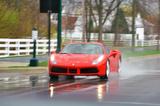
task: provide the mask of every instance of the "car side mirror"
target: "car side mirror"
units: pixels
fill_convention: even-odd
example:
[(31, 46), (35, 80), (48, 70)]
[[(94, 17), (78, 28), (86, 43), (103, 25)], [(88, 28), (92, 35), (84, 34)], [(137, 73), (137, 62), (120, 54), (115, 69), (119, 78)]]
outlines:
[(117, 55), (117, 51), (115, 50), (111, 50), (110, 53), (109, 57), (113, 57), (111, 56), (115, 57)]

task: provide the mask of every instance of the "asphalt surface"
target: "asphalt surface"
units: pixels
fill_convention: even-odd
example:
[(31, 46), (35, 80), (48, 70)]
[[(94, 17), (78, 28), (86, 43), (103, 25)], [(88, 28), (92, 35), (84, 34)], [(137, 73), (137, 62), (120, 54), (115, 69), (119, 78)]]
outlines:
[(0, 81), (0, 106), (108, 106), (160, 106), (160, 83), (159, 85), (160, 77), (160, 57), (152, 57), (145, 59), (135, 59), (131, 61), (123, 61), (122, 67), (120, 73), (111, 73), (108, 81), (102, 81), (98, 79), (100, 78), (94, 77), (78, 77), (74, 80), (65, 80), (62, 76), (59, 81), (55, 82), (50, 82), (47, 77), (40, 78), (36, 76), (33, 76), (28, 79), (19, 80), (15, 81)]

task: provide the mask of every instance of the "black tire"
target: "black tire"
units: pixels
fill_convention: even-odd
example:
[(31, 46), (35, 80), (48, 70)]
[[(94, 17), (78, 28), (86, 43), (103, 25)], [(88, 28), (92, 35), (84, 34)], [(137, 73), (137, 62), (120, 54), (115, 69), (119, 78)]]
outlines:
[(100, 79), (103, 80), (108, 80), (108, 78), (110, 71), (110, 63), (111, 62), (107, 61), (107, 65), (106, 72), (104, 76), (100, 76)]
[(65, 79), (70, 80), (74, 80), (74, 76), (72, 75), (70, 75), (65, 77), (67, 78)]
[(108, 76), (106, 75), (104, 76), (100, 76), (100, 79), (103, 80), (108, 80)]
[(50, 75), (50, 81), (58, 81), (59, 77), (55, 75)]
[(122, 62), (122, 57), (120, 55), (118, 62), (118, 68), (117, 72), (120, 73), (121, 69), (122, 64), (121, 66)]
[(116, 72), (120, 73), (121, 69), (121, 60), (119, 60), (118, 65), (118, 71)]

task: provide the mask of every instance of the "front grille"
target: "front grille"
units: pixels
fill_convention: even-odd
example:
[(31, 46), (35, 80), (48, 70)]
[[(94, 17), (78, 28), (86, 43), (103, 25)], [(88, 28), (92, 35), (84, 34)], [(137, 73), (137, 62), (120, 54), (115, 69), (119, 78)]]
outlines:
[(69, 73), (77, 73), (77, 69), (69, 69)]
[(59, 73), (67, 73), (67, 68), (54, 67), (52, 68), (52, 72)]
[(80, 69), (80, 73), (83, 73), (81, 74), (86, 73), (97, 73), (98, 72), (97, 68), (82, 68), (84, 69)]

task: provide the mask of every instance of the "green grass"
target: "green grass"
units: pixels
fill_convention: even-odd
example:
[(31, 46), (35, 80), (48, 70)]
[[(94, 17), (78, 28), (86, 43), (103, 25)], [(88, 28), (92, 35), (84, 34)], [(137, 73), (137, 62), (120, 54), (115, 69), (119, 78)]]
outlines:
[(124, 57), (131, 57), (144, 56), (153, 55), (160, 54), (160, 51), (152, 50), (146, 50), (142, 51), (127, 51), (123, 53)]
[(11, 67), (7, 67), (10, 68), (28, 68), (28, 66), (9, 66)]
[[(28, 57), (32, 58), (34, 56), (31, 54), (29, 55), (24, 55), (16, 56), (16, 55), (5, 57), (0, 57), (0, 59), (7, 58), (13, 58), (24, 57)], [(44, 56), (44, 54), (38, 54), (40, 55), (35, 55), (38, 56)]]
[(48, 61), (42, 61), (44, 62), (39, 62), (39, 65), (37, 66), (48, 66)]

